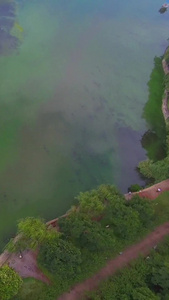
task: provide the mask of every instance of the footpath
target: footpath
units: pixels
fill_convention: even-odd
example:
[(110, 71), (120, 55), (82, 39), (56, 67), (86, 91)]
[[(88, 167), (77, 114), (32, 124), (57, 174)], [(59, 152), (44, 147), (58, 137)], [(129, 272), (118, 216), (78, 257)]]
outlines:
[(146, 256), (150, 252), (152, 248), (158, 244), (160, 242), (161, 242), (164, 237), (165, 236), (169, 234), (169, 222), (168, 222), (156, 228), (151, 234), (150, 234), (144, 239), (140, 242), (132, 246), (125, 250), (122, 254), (111, 260), (106, 263), (108, 264), (104, 267), (96, 274), (90, 278), (72, 288), (72, 290), (68, 293), (63, 294), (62, 296), (57, 299), (60, 300), (76, 300), (81, 299), (81, 298), (87, 291), (91, 291), (97, 288), (101, 282), (102, 281), (106, 279), (110, 276), (114, 274), (118, 270), (125, 267), (126, 266), (133, 260), (137, 258), (141, 255)]

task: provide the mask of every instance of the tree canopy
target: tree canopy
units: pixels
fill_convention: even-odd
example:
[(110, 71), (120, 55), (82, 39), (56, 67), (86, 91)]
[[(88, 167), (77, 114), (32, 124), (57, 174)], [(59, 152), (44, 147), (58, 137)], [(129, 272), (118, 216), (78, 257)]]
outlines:
[(40, 263), (50, 271), (55, 274), (57, 273), (61, 276), (66, 278), (70, 276), (74, 276), (77, 272), (79, 272), (81, 261), (81, 253), (79, 249), (77, 248), (71, 243), (61, 239), (55, 239), (48, 241), (40, 248), (39, 259)]
[(0, 299), (2, 300), (6, 300), (10, 299), (17, 294), (22, 285), (22, 280), (18, 274), (11, 268), (8, 266), (6, 265), (0, 268)]
[(25, 248), (35, 249), (40, 245), (46, 241), (54, 238), (59, 237), (60, 234), (54, 229), (52, 228), (48, 228), (46, 224), (44, 223), (42, 219), (38, 218), (28, 217), (24, 219), (22, 219), (18, 222), (18, 226), (17, 237), (13, 240), (11, 240), (7, 246), (8, 251), (17, 251), (27, 249)]

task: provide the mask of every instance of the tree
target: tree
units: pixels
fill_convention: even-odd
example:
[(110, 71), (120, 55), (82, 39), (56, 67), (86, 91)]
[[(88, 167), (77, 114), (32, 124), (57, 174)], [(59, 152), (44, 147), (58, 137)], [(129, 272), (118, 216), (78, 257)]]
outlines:
[(143, 188), (138, 184), (132, 184), (128, 189), (128, 191), (135, 192), (139, 191)]
[(142, 161), (140, 162), (138, 167), (140, 171), (145, 177), (150, 178), (154, 178), (153, 170), (152, 169), (153, 161), (151, 160), (144, 160), (146, 161)]
[(105, 206), (101, 199), (100, 200), (98, 194), (96, 190), (91, 190), (93, 191), (82, 193), (81, 192), (77, 198), (79, 201), (79, 208), (80, 212), (86, 214), (92, 218), (100, 216), (103, 213)]
[(165, 293), (168, 292), (169, 294), (169, 279), (168, 281), (169, 275), (169, 265), (164, 263), (161, 263), (161, 266), (157, 265), (153, 267), (152, 272), (152, 276), (151, 280), (154, 285), (159, 287), (165, 291)]
[(167, 157), (162, 160), (155, 162), (154, 162), (151, 160), (146, 160), (139, 163), (139, 169), (142, 174), (146, 177), (148, 178), (155, 179), (155, 182), (158, 182), (167, 179), (169, 176), (169, 154)]
[(156, 295), (147, 287), (138, 287), (140, 288), (133, 289), (132, 295), (132, 299), (135, 300), (160, 300), (160, 298)]
[(79, 247), (83, 248), (87, 248), (90, 251), (99, 251), (106, 250), (111, 248), (112, 249), (115, 245), (115, 237), (112, 231), (105, 229), (105, 227), (103, 228), (99, 222), (93, 221), (83, 215), (79, 214), (72, 214), (66, 218), (61, 218), (59, 221), (59, 225), (61, 229), (65, 236), (65, 238), (70, 240), (74, 243)]
[(16, 295), (21, 287), (22, 283), (22, 279), (20, 277), (13, 269), (8, 266), (3, 266), (0, 270), (0, 299), (3, 300), (7, 300)]
[(104, 216), (102, 220), (102, 223), (106, 224), (106, 223), (110, 225), (110, 226), (114, 231), (114, 232), (118, 238), (125, 239), (133, 240), (136, 236), (141, 227), (141, 223), (140, 221), (138, 212), (137, 212), (130, 207), (127, 207), (127, 204), (122, 197), (118, 197), (118, 199), (116, 195), (116, 197), (110, 199), (110, 203), (109, 204), (106, 208)]
[(132, 208), (134, 210), (138, 212), (139, 216), (141, 222), (144, 227), (149, 227), (151, 225), (154, 215), (154, 209), (151, 202), (145, 199), (141, 198), (137, 195), (135, 195), (128, 203), (127, 201), (128, 206)]
[(15, 239), (11, 240), (7, 246), (8, 251), (16, 252), (17, 251), (27, 249), (25, 248), (35, 249), (41, 244), (47, 240), (59, 237), (60, 234), (55, 230), (52, 228), (48, 228), (46, 224), (40, 219), (38, 218), (28, 217), (28, 218), (20, 220), (18, 223), (18, 227), (17, 236)]
[(81, 258), (81, 253), (79, 249), (75, 247), (72, 243), (61, 239), (54, 239), (49, 241), (48, 241), (44, 244), (41, 246), (39, 256), (39, 261), (43, 266), (54, 274), (58, 274), (62, 277), (66, 278), (70, 277), (74, 277), (79, 271), (80, 270)]
[(76, 198), (79, 202), (79, 211), (82, 213), (86, 214), (91, 217), (94, 218), (98, 218), (96, 217), (101, 216), (105, 209), (105, 208), (109, 202), (109, 200), (112, 196), (116, 196), (116, 197), (120, 195), (119, 191), (113, 186), (109, 185), (100, 185), (97, 189), (93, 190), (89, 191), (91, 192), (80, 193), (78, 197)]

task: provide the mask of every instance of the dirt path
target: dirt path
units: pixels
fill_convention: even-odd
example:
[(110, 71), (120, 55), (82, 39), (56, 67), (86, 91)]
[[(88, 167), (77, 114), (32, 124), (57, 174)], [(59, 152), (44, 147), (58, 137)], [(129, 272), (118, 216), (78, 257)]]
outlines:
[[(169, 191), (169, 179), (168, 179), (166, 180), (165, 180), (150, 187), (142, 190), (140, 192), (136, 192), (131, 194), (125, 194), (125, 196), (126, 200), (130, 200), (133, 196), (137, 194), (141, 197), (144, 198), (144, 197), (146, 198), (150, 198), (148, 199), (152, 200), (156, 199), (159, 195), (160, 194), (164, 192), (165, 191)], [(158, 187), (159, 188), (161, 189), (161, 192), (157, 192)]]
[(13, 253), (8, 260), (8, 262), (9, 266), (13, 268), (19, 273), (21, 277), (32, 277), (42, 281), (49, 284), (50, 282), (50, 281), (43, 273), (38, 267), (37, 262), (37, 251), (36, 253), (31, 251), (24, 251), (22, 254), (22, 258), (20, 258), (18, 254), (15, 254)]
[(104, 280), (115, 273), (118, 270), (128, 265), (131, 261), (135, 259), (141, 254), (145, 256), (149, 253), (152, 248), (157, 244), (168, 234), (169, 234), (169, 222), (168, 222), (160, 226), (159, 226), (159, 227), (145, 238), (145, 239), (138, 243), (130, 247), (123, 252), (123, 254), (107, 262), (107, 265), (103, 268), (96, 274), (92, 277), (81, 283), (77, 285), (68, 293), (63, 294), (62, 296), (57, 299), (60, 300), (77, 300), (81, 298), (84, 294), (86, 291), (90, 291), (95, 289), (98, 287), (102, 280)]

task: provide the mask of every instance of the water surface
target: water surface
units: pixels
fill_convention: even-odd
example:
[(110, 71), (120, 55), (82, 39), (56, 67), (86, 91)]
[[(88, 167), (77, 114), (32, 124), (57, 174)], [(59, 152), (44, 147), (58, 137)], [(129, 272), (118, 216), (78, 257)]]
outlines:
[(153, 65), (154, 55), (161, 55), (167, 45), (168, 31), (168, 17), (167, 13), (163, 15), (158, 14), (159, 0), (125, 1), (122, 6), (118, 0), (95, 1), (83, 0), (32, 0), (18, 2), (17, 9), (17, 21), (23, 29), (23, 38), (19, 47), (12, 52), (0, 56), (0, 211), (0, 244), (3, 245), (9, 235), (15, 231), (16, 219), (27, 216), (42, 216), (48, 219), (53, 218), (65, 212), (74, 202), (74, 196), (81, 191), (93, 188), (102, 183), (116, 184), (124, 193), (130, 184), (135, 183), (143, 184), (135, 169), (139, 161), (146, 158), (146, 153), (140, 142), (142, 136), (149, 128), (142, 116), (144, 106), (148, 99), (148, 91), (147, 84)]

